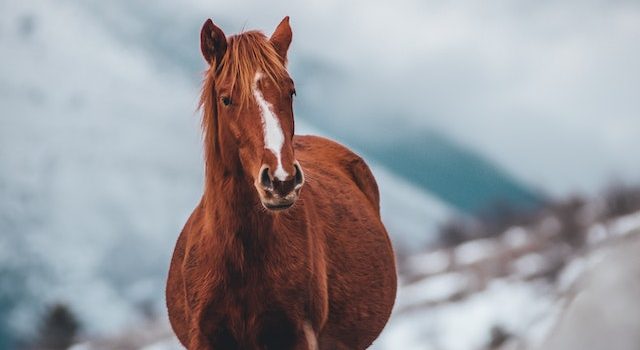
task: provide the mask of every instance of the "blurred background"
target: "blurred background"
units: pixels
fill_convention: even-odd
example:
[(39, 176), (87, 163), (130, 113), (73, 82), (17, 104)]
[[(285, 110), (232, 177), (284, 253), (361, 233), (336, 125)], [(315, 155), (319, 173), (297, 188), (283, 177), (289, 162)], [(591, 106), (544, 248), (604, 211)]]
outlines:
[(197, 104), (204, 65), (199, 48), (199, 27), (210, 17), (229, 35), (250, 29), (263, 29), (268, 36), (284, 15), (290, 15), (294, 34), (289, 66), (297, 91), (295, 106), (297, 132), (331, 136), (362, 154), (376, 173), (382, 196), (382, 215), (396, 248), (401, 284), (393, 317), (373, 349), (640, 349), (640, 21), (640, 3), (633, 0), (492, 1), (285, 1), (273, 2), (134, 0), (0, 0), (0, 349), (180, 349), (168, 327), (164, 301), (164, 283), (175, 239), (202, 192), (202, 151)]

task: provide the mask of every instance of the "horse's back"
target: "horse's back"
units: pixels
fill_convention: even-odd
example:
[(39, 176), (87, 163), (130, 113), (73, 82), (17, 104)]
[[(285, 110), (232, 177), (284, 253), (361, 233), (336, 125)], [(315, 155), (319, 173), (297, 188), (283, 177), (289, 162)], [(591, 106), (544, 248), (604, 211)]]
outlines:
[(386, 323), (392, 309), (396, 291), (396, 277), (394, 256), (387, 233), (380, 219), (378, 187), (372, 174), (365, 162), (357, 155), (338, 143), (320, 137), (310, 136), (297, 136), (294, 141), (296, 157), (301, 164), (307, 180), (301, 196), (305, 206), (309, 205), (318, 217), (318, 234), (324, 235), (327, 249), (329, 296), (329, 315), (327, 323), (320, 337), (321, 348), (335, 348), (337, 343), (350, 348), (363, 348), (368, 346), (378, 335)]
[[(331, 174), (324, 173), (335, 179), (336, 171), (348, 177), (360, 190), (367, 198), (368, 202), (372, 205), (376, 212), (379, 213), (379, 193), (376, 181), (367, 165), (362, 158), (344, 146), (334, 141), (322, 137), (306, 135), (304, 136), (295, 136), (294, 141), (294, 146), (296, 150), (296, 156), (301, 163), (311, 166), (312, 173), (317, 171), (331, 171)], [(320, 175), (315, 172), (313, 176)]]

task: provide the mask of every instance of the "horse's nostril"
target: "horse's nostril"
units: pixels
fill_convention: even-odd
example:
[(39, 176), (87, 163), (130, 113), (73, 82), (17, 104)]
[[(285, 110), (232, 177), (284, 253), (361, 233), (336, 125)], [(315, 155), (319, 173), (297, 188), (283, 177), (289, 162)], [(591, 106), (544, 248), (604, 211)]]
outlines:
[(269, 174), (269, 169), (268, 167), (264, 167), (260, 175), (260, 182), (264, 189), (271, 190), (273, 189), (273, 183)]
[(297, 187), (301, 186), (304, 181), (304, 176), (301, 168), (298, 162), (296, 162), (295, 164), (294, 162), (295, 176), (295, 186)]

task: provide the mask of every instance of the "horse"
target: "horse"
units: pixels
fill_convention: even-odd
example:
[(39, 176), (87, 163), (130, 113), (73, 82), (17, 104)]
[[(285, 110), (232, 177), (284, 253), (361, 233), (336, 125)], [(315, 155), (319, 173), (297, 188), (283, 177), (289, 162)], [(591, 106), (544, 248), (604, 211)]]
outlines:
[(204, 192), (200, 201), (188, 219), (177, 241), (168, 273), (166, 300), (171, 326), (180, 342), (189, 349), (365, 349), (376, 339), (389, 319), (396, 295), (397, 279), (393, 249), (380, 217), (378, 185), (363, 159), (345, 147), (326, 138), (294, 135), (293, 99), (296, 93), (294, 83), (287, 70), (287, 54), (292, 38), (289, 18), (285, 17), (270, 37), (259, 31), (248, 31), (228, 37), (208, 18), (201, 30), (201, 50), (207, 64), (201, 98), (205, 170)]

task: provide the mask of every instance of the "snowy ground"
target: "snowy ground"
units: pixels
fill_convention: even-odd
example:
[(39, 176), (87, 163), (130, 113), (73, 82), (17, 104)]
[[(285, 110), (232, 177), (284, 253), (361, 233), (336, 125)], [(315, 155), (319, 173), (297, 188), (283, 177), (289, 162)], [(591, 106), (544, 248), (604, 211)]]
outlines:
[[(413, 256), (407, 269), (420, 269), (420, 273), (429, 272), (429, 277), (401, 285), (394, 315), (381, 337), (375, 344), (376, 349), (487, 349), (497, 328), (510, 336), (502, 346), (506, 349), (516, 348), (538, 349), (607, 349), (602, 344), (614, 342), (616, 349), (636, 349), (640, 339), (640, 314), (629, 310), (640, 310), (637, 296), (640, 279), (637, 249), (640, 244), (640, 211), (603, 223), (592, 223), (589, 233), (596, 229), (603, 231), (603, 239), (580, 250), (567, 250), (562, 268), (553, 280), (539, 274), (551, 268), (554, 258), (542, 243), (532, 252), (512, 250), (514, 241), (525, 242), (525, 238), (514, 239), (515, 232), (527, 234), (523, 228), (507, 230), (504, 235), (491, 243), (486, 239), (464, 243), (450, 252), (440, 250)], [(506, 271), (491, 270), (491, 259), (503, 256), (500, 246), (507, 246), (512, 257), (498, 263), (506, 267)], [(600, 343), (588, 342), (596, 338), (600, 339)], [(590, 322), (581, 322), (584, 317), (588, 317)], [(538, 242), (538, 237), (528, 237)]]
[(640, 230), (636, 230), (635, 235), (620, 240), (606, 247), (601, 251), (587, 258), (586, 264), (590, 265), (570, 291), (571, 295), (568, 299), (565, 311), (547, 340), (538, 348), (549, 350), (577, 349), (592, 350), (637, 350), (640, 344), (640, 253)]

